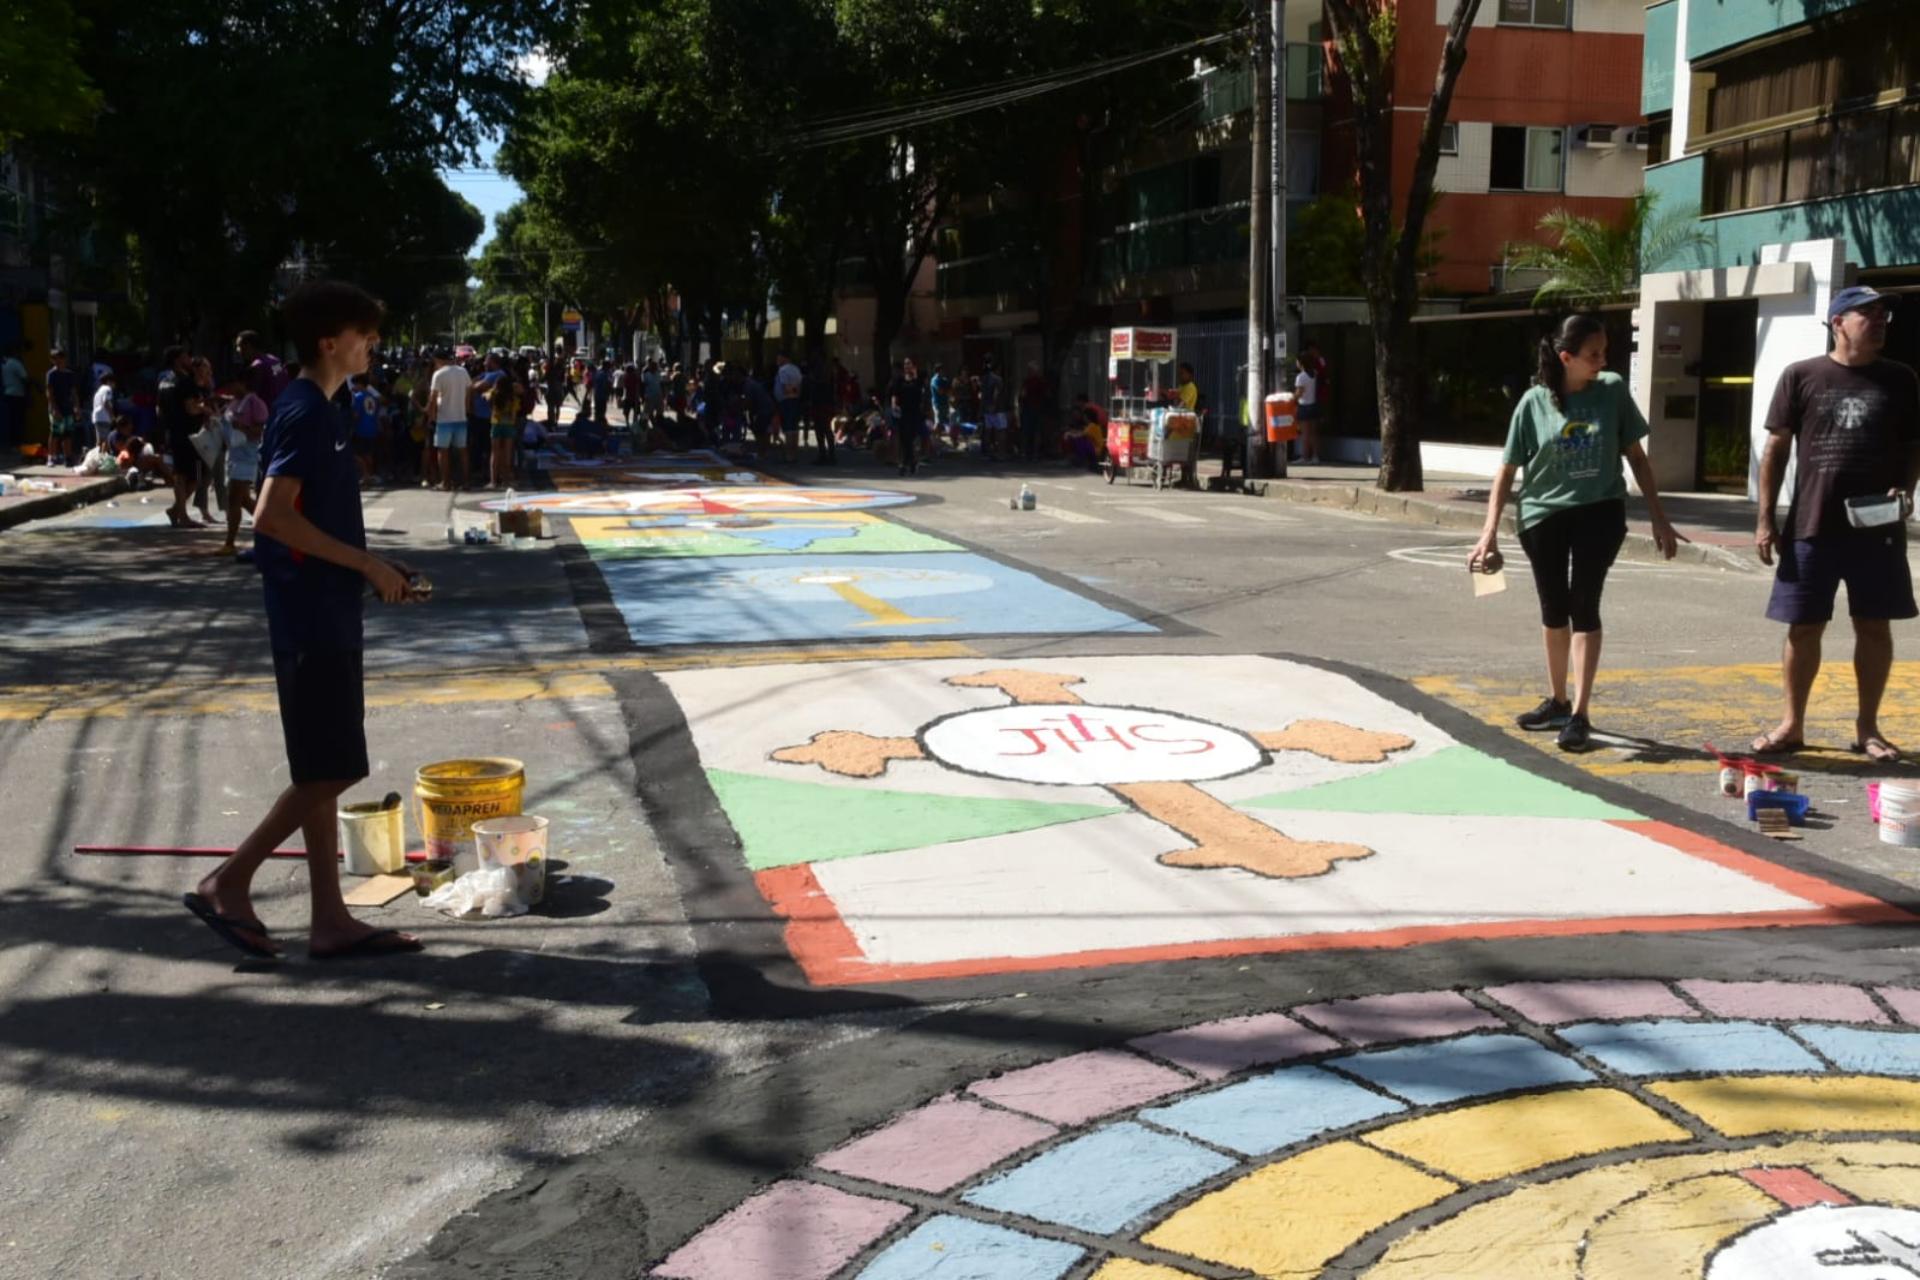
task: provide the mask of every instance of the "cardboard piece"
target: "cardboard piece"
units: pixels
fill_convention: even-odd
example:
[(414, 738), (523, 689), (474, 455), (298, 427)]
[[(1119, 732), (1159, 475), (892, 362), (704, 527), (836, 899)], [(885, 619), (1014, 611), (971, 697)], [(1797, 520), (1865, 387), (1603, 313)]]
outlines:
[(1476, 598), (1504, 592), (1508, 585), (1504, 570), (1498, 570), (1492, 573), (1477, 572), (1471, 573), (1474, 594)]
[(380, 907), (413, 890), (413, 881), (410, 875), (398, 874), (383, 874), (370, 877), (343, 895), (345, 903), (352, 906)]

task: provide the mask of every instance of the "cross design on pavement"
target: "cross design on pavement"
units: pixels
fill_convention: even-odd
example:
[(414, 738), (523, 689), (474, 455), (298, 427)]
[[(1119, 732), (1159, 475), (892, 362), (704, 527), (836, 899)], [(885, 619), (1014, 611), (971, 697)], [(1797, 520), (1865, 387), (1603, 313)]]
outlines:
[[(1237, 868), (1274, 879), (1305, 878), (1329, 873), (1337, 862), (1372, 857), (1373, 848), (1356, 843), (1298, 840), (1232, 807), (1195, 785), (1197, 781), (1237, 774), (1270, 762), (1273, 752), (1297, 751), (1344, 764), (1378, 763), (1414, 744), (1410, 737), (1327, 721), (1302, 719), (1278, 731), (1253, 734), (1141, 709), (1089, 706), (1074, 690), (1084, 679), (1072, 674), (1001, 668), (948, 678), (951, 687), (1000, 690), (1015, 708), (1073, 709), (1012, 724), (1000, 709), (966, 712), (924, 727), (916, 737), (882, 737), (839, 728), (815, 734), (807, 743), (780, 748), (770, 755), (775, 762), (817, 767), (839, 776), (866, 779), (883, 776), (893, 761), (931, 760), (961, 771), (1015, 780), (1099, 786), (1186, 839), (1192, 846), (1161, 853), (1156, 861), (1170, 867), (1197, 869)], [(1088, 763), (1095, 759), (1121, 761), (1120, 768)]]

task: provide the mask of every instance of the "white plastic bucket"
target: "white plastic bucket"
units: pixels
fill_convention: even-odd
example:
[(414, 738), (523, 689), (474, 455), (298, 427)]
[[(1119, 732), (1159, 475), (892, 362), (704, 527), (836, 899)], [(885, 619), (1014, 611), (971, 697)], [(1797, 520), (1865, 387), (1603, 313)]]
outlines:
[(539, 904), (544, 896), (548, 850), (548, 819), (533, 815), (517, 815), (481, 820), (473, 823), (472, 830), (477, 843), (477, 861), (481, 868), (491, 865), (506, 867), (515, 873), (519, 897), (530, 906)]
[(1880, 838), (1883, 843), (1910, 848), (1920, 847), (1920, 787), (1907, 783), (1890, 783), (1883, 783), (1880, 792)]
[(397, 806), (385, 808), (379, 801), (342, 805), (339, 810), (340, 841), (346, 872), (351, 875), (368, 876), (401, 872), (405, 866), (404, 808)]

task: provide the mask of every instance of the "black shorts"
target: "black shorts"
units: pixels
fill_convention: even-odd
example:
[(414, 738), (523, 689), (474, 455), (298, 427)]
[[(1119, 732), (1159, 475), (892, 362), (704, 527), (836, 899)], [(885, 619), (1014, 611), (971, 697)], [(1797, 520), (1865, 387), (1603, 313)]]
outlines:
[(274, 651), (273, 657), (283, 731), (292, 782), (354, 782), (368, 776), (369, 768), (364, 730), (363, 653), (357, 650), (315, 651)]
[(178, 479), (196, 483), (204, 463), (187, 434), (168, 433), (168, 449), (172, 459), (172, 469)]
[(1911, 619), (1920, 614), (1914, 595), (1904, 531), (1858, 530), (1778, 543), (1776, 577), (1766, 613), (1769, 619), (1791, 625), (1817, 625), (1831, 620), (1839, 585), (1846, 583), (1850, 617), (1865, 620)]

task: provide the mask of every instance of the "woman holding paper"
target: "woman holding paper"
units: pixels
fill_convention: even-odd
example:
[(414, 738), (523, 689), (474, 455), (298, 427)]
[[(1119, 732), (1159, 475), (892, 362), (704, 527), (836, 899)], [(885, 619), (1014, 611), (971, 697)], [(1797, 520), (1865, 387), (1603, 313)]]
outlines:
[[(1479, 573), (1497, 567), (1500, 520), (1517, 470), (1522, 473), (1518, 538), (1529, 560), (1540, 600), (1549, 689), (1548, 698), (1516, 721), (1527, 731), (1559, 729), (1558, 746), (1572, 752), (1590, 746), (1589, 704), (1601, 652), (1600, 602), (1605, 580), (1626, 535), (1624, 458), (1646, 500), (1656, 546), (1670, 560), (1682, 540), (1665, 516), (1642, 442), (1649, 430), (1622, 377), (1606, 370), (1608, 338), (1602, 321), (1593, 315), (1572, 315), (1541, 343), (1537, 382), (1519, 401), (1512, 417), (1504, 457), (1490, 495), (1484, 532), (1470, 555), (1469, 567)], [(1569, 667), (1578, 670), (1570, 697)]]

